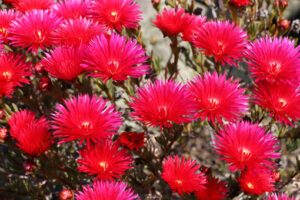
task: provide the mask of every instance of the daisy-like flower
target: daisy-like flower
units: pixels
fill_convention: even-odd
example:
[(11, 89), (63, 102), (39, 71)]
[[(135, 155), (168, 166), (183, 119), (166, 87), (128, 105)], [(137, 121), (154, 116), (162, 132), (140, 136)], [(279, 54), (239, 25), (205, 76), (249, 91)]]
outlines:
[(268, 195), (266, 199), (263, 200), (297, 200), (293, 197), (290, 197), (290, 198), (285, 194), (283, 193), (279, 193), (281, 194), (272, 194)]
[(191, 15), (191, 20), (192, 20), (190, 24), (186, 27), (186, 25), (183, 27), (185, 27), (182, 32), (182, 39), (186, 41), (192, 42), (194, 39), (196, 33), (200, 31), (200, 29), (204, 26), (206, 21), (206, 17), (204, 16), (199, 16)]
[(155, 126), (166, 127), (172, 127), (172, 123), (181, 124), (190, 122), (194, 119), (193, 114), (196, 109), (196, 105), (192, 101), (191, 96), (187, 88), (180, 83), (177, 83), (173, 81), (163, 81), (161, 80), (154, 83), (150, 83), (141, 88), (137, 92), (137, 97), (132, 97), (133, 101), (130, 105), (134, 111), (130, 114), (134, 119), (148, 125), (155, 127)]
[(9, 126), (10, 124), (11, 130), (10, 130), (12, 138), (16, 139), (18, 143), (17, 144), (18, 147), (27, 154), (34, 156), (38, 156), (44, 152), (50, 149), (50, 145), (52, 144), (53, 140), (49, 131), (49, 125), (45, 117), (42, 117), (38, 119), (35, 118), (35, 114), (31, 111), (27, 110), (23, 110), (13, 114), (8, 121)]
[(227, 197), (228, 189), (226, 186), (226, 183), (223, 181), (219, 181), (219, 179), (215, 178), (211, 178), (207, 177), (208, 182), (204, 185), (205, 187), (206, 188), (195, 192), (195, 196), (197, 197), (197, 200), (221, 200), (226, 198)]
[(54, 0), (19, 0), (15, 2), (14, 1), (13, 5), (15, 8), (17, 10), (24, 13), (27, 12), (31, 11), (35, 9), (44, 10), (48, 10), (54, 4)]
[(142, 133), (132, 132), (124, 132), (119, 136), (119, 140), (121, 144), (127, 147), (132, 150), (136, 148), (137, 150), (137, 151), (144, 146), (145, 142), (144, 143), (145, 136), (143, 132)]
[(103, 27), (97, 23), (92, 21), (92, 20), (84, 18), (80, 18), (76, 19), (72, 19), (64, 20), (60, 25), (56, 31), (55, 30), (54, 37), (55, 43), (58, 45), (65, 45), (69, 46), (74, 45), (74, 46), (87, 45), (90, 41), (92, 39), (97, 35), (98, 35), (103, 31)]
[(167, 182), (172, 190), (182, 196), (184, 195), (184, 193), (190, 194), (192, 192), (199, 191), (197, 190), (205, 189), (206, 179), (204, 175), (204, 173), (197, 173), (197, 171), (200, 167), (200, 164), (196, 164), (196, 161), (192, 161), (190, 158), (186, 161), (184, 156), (182, 156), (181, 161), (178, 156), (179, 155), (177, 155), (173, 157), (169, 156), (168, 158), (164, 159), (163, 166), (163, 171), (161, 175), (163, 179)]
[(237, 179), (242, 190), (243, 191), (251, 195), (261, 195), (265, 193), (266, 192), (271, 192), (276, 190), (274, 186), (274, 181), (271, 175), (267, 170), (259, 168), (255, 168), (253, 169), (248, 169), (248, 170), (241, 173), (241, 177)]
[(253, 3), (251, 1), (247, 0), (230, 0), (229, 3), (230, 4), (237, 7), (244, 7), (248, 5), (250, 5)]
[(90, 41), (91, 42), (87, 50), (87, 53), (85, 63), (81, 66), (90, 72), (91, 72), (93, 77), (101, 77), (104, 81), (108, 81), (110, 79), (118, 81), (126, 80), (130, 77), (138, 78), (147, 73), (149, 66), (142, 64), (149, 58), (145, 55), (145, 51), (139, 43), (138, 45), (136, 40), (127, 39), (127, 37), (124, 37), (117, 34), (113, 34), (108, 38), (103, 34)]
[(223, 119), (231, 122), (235, 120), (240, 119), (243, 114), (247, 111), (248, 107), (248, 96), (244, 95), (245, 89), (241, 88), (238, 82), (234, 81), (232, 77), (226, 81), (226, 75), (219, 75), (216, 73), (211, 74), (206, 72), (203, 77), (199, 76), (192, 81), (188, 83), (190, 91), (193, 97), (193, 101), (197, 104), (199, 113), (195, 116), (198, 118), (201, 118), (202, 121), (207, 119), (215, 124), (215, 121), (217, 121), (221, 124), (223, 124)]
[(88, 145), (86, 149), (80, 151), (80, 155), (82, 158), (77, 161), (80, 166), (78, 167), (78, 171), (87, 173), (90, 175), (97, 175), (96, 179), (97, 178), (103, 180), (108, 180), (113, 181), (115, 177), (117, 179), (124, 175), (125, 171), (133, 167), (129, 166), (133, 161), (132, 157), (128, 154), (127, 149), (120, 149), (120, 142), (113, 142), (110, 140), (105, 140), (100, 142), (94, 146)]
[(83, 61), (84, 56), (84, 52), (82, 48), (66, 47), (58, 47), (54, 50), (50, 51), (50, 54), (46, 54), (46, 58), (45, 56), (42, 61), (42, 65), (43, 65), (45, 70), (49, 72), (52, 76), (65, 80), (70, 81), (74, 79), (83, 72), (83, 68), (80, 67)]
[(90, 10), (93, 18), (95, 18), (98, 22), (102, 24), (106, 27), (110, 29), (115, 29), (120, 32), (124, 26), (126, 29), (136, 28), (138, 27), (139, 20), (140, 22), (142, 18), (141, 15), (141, 11), (138, 9), (140, 8), (137, 4), (137, 3), (132, 0), (97, 0), (93, 1), (92, 6)]
[(13, 46), (24, 48), (28, 47), (28, 51), (37, 52), (39, 48), (44, 49), (52, 45), (53, 41), (51, 36), (53, 31), (55, 30), (60, 22), (60, 19), (52, 12), (40, 10), (32, 10), (34, 11), (28, 12), (21, 17), (14, 21), (12, 23), (11, 27), (8, 31), (13, 35), (9, 37)]
[(275, 84), (271, 84), (267, 82), (263, 81), (256, 84), (254, 91), (253, 89), (254, 98), (253, 102), (261, 106), (265, 109), (270, 112), (270, 116), (274, 116), (275, 119), (280, 121), (283, 125), (283, 123), (294, 126), (291, 120), (296, 121), (300, 119), (300, 91), (296, 85), (290, 85), (286, 83)]
[(20, 13), (13, 10), (8, 10), (4, 9), (0, 11), (0, 35), (1, 37), (4, 42), (8, 42), (8, 40), (7, 38), (9, 35), (8, 29), (11, 25), (12, 21), (20, 17)]
[(268, 159), (276, 159), (280, 158), (280, 153), (275, 152), (280, 149), (280, 146), (276, 146), (278, 140), (269, 133), (266, 134), (264, 129), (257, 124), (252, 124), (248, 122), (237, 122), (235, 123), (224, 126), (223, 130), (220, 130), (218, 136), (216, 133), (216, 138), (214, 146), (218, 154), (225, 156), (220, 160), (224, 160), (230, 165), (229, 170), (233, 171), (240, 170), (244, 170), (246, 167), (251, 169), (264, 166), (274, 168), (275, 163)]
[(88, 95), (79, 95), (78, 97), (74, 97), (69, 100), (64, 100), (65, 107), (59, 103), (56, 107), (57, 111), (52, 114), (53, 119), (52, 123), (53, 123), (52, 127), (55, 131), (54, 132), (54, 137), (61, 137), (64, 139), (60, 143), (81, 139), (80, 145), (85, 139), (89, 144), (91, 140), (96, 143), (112, 135), (117, 134), (116, 130), (117, 131), (122, 124), (122, 121), (119, 113), (114, 110), (114, 105), (108, 105), (108, 101), (102, 98), (98, 98), (94, 95), (91, 99)]
[(163, 14), (157, 14), (156, 19), (157, 20), (153, 21), (154, 25), (160, 29), (164, 35), (164, 36), (168, 36), (170, 37), (175, 36), (184, 31), (193, 22), (193, 18), (190, 14), (186, 13), (185, 12), (184, 8), (180, 8), (176, 10), (175, 8), (167, 10), (166, 8), (162, 13)]
[(226, 22), (220, 21), (212, 21), (207, 23), (206, 23), (204, 28), (200, 29), (200, 31), (196, 33), (194, 40), (195, 47), (200, 48), (200, 51), (204, 52), (206, 56), (214, 56), (216, 62), (220, 62), (224, 65), (226, 63), (230, 65), (237, 65), (235, 60), (239, 60), (244, 56), (242, 54), (246, 47), (247, 43), (247, 33), (242, 29), (234, 24), (227, 21)]
[(83, 187), (83, 191), (78, 193), (75, 195), (76, 199), (77, 200), (134, 200), (138, 198), (138, 196), (133, 192), (132, 188), (125, 189), (127, 188), (127, 183), (119, 182), (98, 181), (95, 181), (92, 187), (89, 186)]
[(29, 76), (33, 74), (30, 70), (31, 66), (29, 63), (25, 63), (25, 59), (20, 55), (16, 55), (12, 53), (0, 52), (0, 97), (3, 95), (11, 97), (11, 95), (13, 92), (15, 87), (20, 86), (22, 86), (22, 83), (27, 84), (31, 81), (27, 78), (24, 77)]
[(254, 77), (256, 82), (261, 80), (265, 80), (269, 82), (281, 82), (294, 83), (299, 84), (300, 76), (300, 46), (294, 47), (296, 41), (290, 41), (287, 37), (283, 38), (276, 38), (266, 37), (258, 40), (250, 44), (247, 49), (246, 53), (246, 57), (249, 61), (247, 62), (249, 66), (249, 71), (252, 72), (252, 76)]
[(72, 19), (83, 18), (88, 17), (89, 13), (89, 9), (91, 4), (91, 1), (89, 0), (63, 0), (65, 1), (60, 1), (55, 3), (52, 7), (53, 11), (56, 12), (57, 15), (65, 19)]

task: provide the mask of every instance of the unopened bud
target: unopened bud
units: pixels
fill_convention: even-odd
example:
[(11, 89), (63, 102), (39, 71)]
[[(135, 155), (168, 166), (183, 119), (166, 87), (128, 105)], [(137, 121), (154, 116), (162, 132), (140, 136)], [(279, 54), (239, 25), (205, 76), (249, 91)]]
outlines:
[(23, 167), (25, 171), (30, 172), (34, 170), (35, 168), (35, 164), (30, 160), (25, 160), (23, 164)]
[(277, 182), (280, 180), (281, 176), (279, 172), (277, 171), (276, 171), (272, 173), (272, 177), (276, 183)]
[(63, 189), (60, 193), (59, 196), (59, 200), (71, 200), (73, 197), (73, 195), (71, 191), (67, 189)]
[(34, 68), (35, 68), (35, 72), (38, 74), (42, 74), (44, 71), (44, 67), (42, 63), (40, 62), (36, 64)]
[(290, 21), (286, 19), (281, 19), (278, 24), (280, 29), (285, 30), (289, 29), (290, 25)]
[(38, 85), (39, 89), (39, 90), (44, 91), (50, 88), (51, 86), (51, 80), (47, 77), (42, 77), (39, 81)]
[(156, 6), (160, 3), (160, 0), (152, 0), (153, 5)]
[(7, 132), (8, 132), (6, 128), (0, 128), (0, 141), (5, 141), (5, 139), (7, 136)]
[(5, 111), (2, 109), (0, 109), (0, 120), (1, 120), (5, 119), (6, 115), (5, 117)]

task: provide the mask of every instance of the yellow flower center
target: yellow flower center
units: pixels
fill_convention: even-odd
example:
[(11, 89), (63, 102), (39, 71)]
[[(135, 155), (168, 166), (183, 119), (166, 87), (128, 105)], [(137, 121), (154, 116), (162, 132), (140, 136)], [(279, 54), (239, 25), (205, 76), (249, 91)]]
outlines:
[(182, 180), (176, 180), (175, 182), (180, 185), (182, 185)]
[(249, 149), (243, 147), (241, 150), (242, 154), (241, 160), (243, 161), (244, 160), (248, 159), (250, 155), (250, 153), (251, 153)]
[(100, 167), (104, 170), (102, 171), (106, 171), (108, 167), (108, 166), (107, 162), (103, 161), (102, 161), (99, 163)]
[(250, 189), (254, 189), (254, 185), (252, 183), (248, 182), (247, 185), (248, 188)]
[(285, 107), (287, 105), (287, 101), (282, 98), (281, 98), (278, 100), (281, 105), (281, 108)]
[(7, 81), (11, 80), (12, 76), (12, 73), (7, 71), (5, 72), (3, 72), (2, 75)]
[(270, 66), (269, 70), (268, 70), (270, 74), (274, 75), (278, 74), (281, 70), (281, 64), (280, 63), (276, 61), (272, 61), (271, 63), (270, 61)]

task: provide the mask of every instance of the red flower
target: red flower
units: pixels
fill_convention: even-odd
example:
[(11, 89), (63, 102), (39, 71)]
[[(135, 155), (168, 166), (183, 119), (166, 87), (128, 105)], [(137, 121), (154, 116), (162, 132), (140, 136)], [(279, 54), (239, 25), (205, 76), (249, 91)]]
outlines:
[(35, 118), (35, 114), (32, 112), (27, 110), (23, 110), (13, 114), (9, 120), (7, 121), (10, 126), (10, 130), (12, 138), (16, 139), (18, 141), (17, 146), (26, 153), (32, 156), (38, 156), (45, 151), (49, 150), (53, 140), (49, 131), (49, 125), (45, 117), (42, 117), (38, 119)]
[(63, 22), (54, 33), (55, 43), (58, 45), (64, 45), (71, 46), (69, 45), (80, 46), (81, 44), (85, 45), (88, 45), (91, 39), (98, 35), (103, 31), (103, 27), (97, 23), (85, 18), (80, 18), (76, 19), (72, 19), (64, 20)]
[(84, 71), (80, 66), (83, 61), (84, 56), (84, 52), (82, 48), (66, 47), (57, 47), (54, 51), (50, 51), (50, 54), (46, 54), (46, 56), (42, 61), (42, 65), (44, 65), (44, 69), (49, 72), (49, 73), (55, 77), (65, 80), (70, 81), (74, 79)]
[(226, 22), (220, 21), (212, 21), (207, 23), (200, 31), (196, 33), (194, 40), (194, 45), (199, 48), (203, 52), (204, 52), (206, 56), (214, 56), (216, 62), (220, 62), (224, 65), (226, 63), (230, 65), (237, 65), (235, 60), (240, 60), (243, 56), (243, 52), (247, 44), (247, 33), (240, 28), (234, 24), (230, 24), (227, 20)]
[(226, 184), (224, 181), (220, 181), (216, 178), (211, 178), (207, 177), (208, 182), (204, 185), (205, 189), (201, 189), (201, 190), (195, 192), (195, 194), (197, 198), (197, 200), (219, 200), (224, 199), (227, 197), (228, 189), (226, 186)]
[(251, 195), (261, 195), (265, 193), (266, 192), (271, 192), (276, 190), (274, 186), (274, 181), (271, 176), (271, 175), (268, 171), (268, 170), (258, 168), (259, 169), (249, 170), (242, 172), (241, 177), (237, 179), (239, 183), (242, 190), (243, 191)]
[(114, 105), (107, 105), (108, 101), (101, 98), (94, 96), (91, 98), (87, 95), (79, 95), (78, 97), (74, 97), (69, 100), (64, 100), (65, 106), (58, 104), (56, 107), (57, 111), (52, 114), (53, 119), (52, 123), (53, 123), (52, 127), (55, 131), (54, 132), (54, 137), (63, 137), (63, 139), (60, 143), (71, 141), (79, 139), (81, 144), (85, 139), (89, 144), (91, 140), (96, 143), (112, 135), (117, 134), (116, 132), (122, 124), (121, 118), (119, 113), (114, 110)]
[(161, 175), (163, 179), (167, 182), (172, 190), (182, 196), (186, 193), (191, 194), (189, 193), (194, 192), (205, 188), (206, 180), (204, 173), (196, 173), (199, 168), (200, 168), (200, 164), (196, 164), (196, 161), (192, 161), (190, 158), (186, 161), (184, 156), (183, 155), (180, 162), (179, 158), (177, 154), (174, 158), (170, 156), (168, 158), (164, 159), (163, 166), (163, 171)]
[(31, 65), (27, 63), (25, 63), (25, 59), (21, 58), (23, 57), (19, 55), (15, 55), (12, 53), (0, 52), (0, 97), (3, 95), (11, 97), (11, 95), (14, 91), (14, 88), (18, 86), (22, 86), (22, 83), (28, 84), (30, 81), (29, 79), (25, 78), (25, 76), (29, 76), (33, 73), (30, 71)]
[(258, 82), (253, 90), (254, 98), (253, 102), (261, 106), (268, 111), (271, 112), (270, 116), (274, 116), (276, 120), (279, 120), (282, 124), (285, 123), (293, 126), (292, 121), (296, 121), (300, 119), (300, 91), (296, 85), (290, 85), (285, 83), (275, 84), (270, 84), (267, 82)]
[(70, 19), (83, 18), (88, 17), (89, 13), (89, 9), (91, 4), (91, 1), (89, 0), (63, 0), (65, 1), (60, 1), (55, 3), (52, 7), (53, 11), (59, 16), (65, 19)]
[(9, 36), (8, 28), (12, 26), (11, 25), (12, 21), (20, 17), (20, 13), (13, 10), (8, 10), (4, 9), (0, 11), (0, 32), (1, 40), (3, 40), (6, 44), (8, 41), (7, 37)]
[(119, 137), (121, 144), (131, 149), (132, 151), (135, 147), (139, 152), (139, 149), (143, 147), (145, 143), (144, 144), (144, 140), (145, 136), (143, 132), (142, 133), (132, 132), (123, 132)]
[(130, 114), (135, 120), (140, 121), (146, 125), (149, 125), (154, 127), (159, 125), (160, 128), (165, 127), (171, 127), (173, 123), (179, 124), (191, 122), (194, 118), (192, 117), (197, 106), (192, 102), (190, 94), (186, 87), (179, 83), (172, 81), (156, 81), (154, 84), (150, 83), (145, 86), (137, 91), (137, 97), (132, 97), (133, 102), (130, 104), (134, 111)]
[(103, 180), (109, 180), (113, 181), (114, 178), (119, 179), (123, 174), (124, 176), (125, 171), (133, 167), (129, 165), (133, 162), (132, 158), (128, 153), (126, 149), (119, 149), (121, 145), (117, 142), (113, 142), (109, 140), (105, 140), (99, 143), (94, 146), (88, 145), (86, 149), (80, 151), (80, 155), (82, 158), (77, 161), (80, 166), (78, 167), (78, 171), (87, 173), (90, 175), (97, 175), (96, 179), (97, 178)]
[(135, 200), (138, 196), (133, 193), (132, 188), (125, 189), (127, 188), (127, 183), (119, 182), (98, 181), (95, 181), (92, 187), (89, 186), (83, 187), (83, 192), (79, 192), (79, 193), (75, 195), (76, 199), (77, 200)]
[(139, 22), (142, 18), (141, 16), (141, 12), (137, 3), (132, 0), (95, 0), (92, 4), (91, 11), (92, 15), (98, 22), (103, 24), (106, 27), (110, 29), (115, 29), (120, 32), (121, 32), (122, 28), (124, 27), (128, 29), (137, 27)]
[(277, 38), (265, 37), (254, 42), (249, 45), (246, 53), (246, 57), (250, 60), (246, 63), (249, 65), (249, 71), (252, 72), (252, 76), (254, 77), (256, 82), (263, 80), (270, 82), (294, 83), (299, 84), (300, 78), (300, 46), (295, 48), (295, 41), (291, 41), (287, 38)]
[(140, 77), (148, 72), (149, 66), (142, 64), (149, 58), (145, 55), (145, 51), (139, 43), (138, 45), (136, 40), (127, 39), (127, 37), (124, 37), (117, 34), (113, 34), (108, 38), (103, 34), (99, 36), (92, 40), (87, 50), (87, 55), (85, 60), (85, 64), (81, 66), (91, 72), (93, 77), (101, 77), (104, 81), (108, 81), (110, 79), (120, 81), (128, 79), (128, 76), (136, 78)]
[(243, 170), (247, 167), (249, 169), (265, 166), (272, 168), (274, 168), (275, 163), (267, 159), (275, 159), (280, 158), (280, 153), (276, 153), (275, 151), (279, 150), (281, 146), (276, 146), (278, 140), (270, 133), (266, 134), (264, 129), (257, 124), (253, 124), (246, 122), (237, 122), (237, 123), (224, 126), (223, 130), (220, 130), (218, 136), (216, 133), (216, 138), (214, 146), (218, 154), (225, 156), (220, 160), (224, 160), (230, 165), (229, 169), (232, 171)]
[(192, 23), (193, 19), (189, 14), (185, 12), (184, 8), (177, 9), (177, 10), (173, 8), (169, 10), (165, 9), (164, 10), (161, 14), (157, 14), (156, 19), (156, 20), (152, 22), (163, 32), (164, 36), (168, 36), (170, 37), (175, 36), (182, 32)]
[(216, 73), (211, 74), (206, 72), (203, 77), (199, 76), (189, 83), (189, 89), (193, 97), (193, 101), (198, 105), (198, 110), (199, 112), (196, 116), (201, 118), (202, 121), (207, 119), (215, 124), (215, 120), (222, 124), (224, 119), (231, 122), (235, 120), (240, 119), (243, 114), (247, 111), (248, 107), (248, 96), (244, 95), (245, 89), (241, 88), (238, 82), (234, 81), (232, 77), (226, 81), (226, 75), (219, 75)]
[(252, 2), (248, 0), (230, 0), (229, 3), (230, 4), (237, 7), (243, 7), (247, 5), (252, 5)]
[(263, 200), (297, 200), (293, 197), (289, 198), (286, 194), (282, 193), (277, 193), (279, 194), (271, 194), (267, 196), (268, 197)]
[(196, 33), (200, 31), (200, 29), (204, 26), (206, 21), (206, 17), (202, 16), (199, 16), (191, 15), (191, 17), (190, 17), (192, 21), (191, 22), (187, 27), (185, 24), (185, 27), (182, 32), (182, 39), (186, 41), (192, 42), (194, 39)]
[(48, 10), (54, 4), (54, 0), (19, 0), (15, 2), (14, 1), (13, 6), (14, 6), (16, 10), (23, 12), (23, 13), (31, 11), (35, 9), (44, 10)]
[(51, 36), (54, 29), (55, 30), (60, 22), (60, 19), (52, 12), (45, 11), (41, 10), (34, 10), (25, 14), (20, 18), (12, 22), (11, 29), (10, 27), (9, 32), (13, 35), (9, 38), (13, 46), (24, 48), (29, 47), (27, 51), (37, 52), (39, 48), (44, 49), (54, 44)]

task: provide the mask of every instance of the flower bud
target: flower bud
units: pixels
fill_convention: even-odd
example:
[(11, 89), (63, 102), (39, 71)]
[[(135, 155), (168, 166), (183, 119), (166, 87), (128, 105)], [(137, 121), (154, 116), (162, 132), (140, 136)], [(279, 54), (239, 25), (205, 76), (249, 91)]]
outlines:
[(279, 172), (278, 171), (274, 171), (272, 174), (272, 177), (276, 183), (277, 182), (280, 180), (281, 176)]
[(39, 89), (39, 90), (44, 91), (50, 88), (51, 86), (51, 80), (47, 77), (42, 77), (39, 81), (38, 85)]
[(25, 160), (23, 163), (23, 167), (25, 171), (30, 172), (34, 170), (35, 168), (35, 164), (30, 160)]
[(0, 109), (0, 120), (1, 120), (5, 119), (6, 115), (5, 117), (5, 111), (2, 109)]
[(36, 64), (34, 68), (35, 68), (35, 72), (38, 74), (42, 74), (44, 71), (44, 65), (40, 64), (42, 63), (40, 62)]
[(73, 195), (71, 191), (67, 189), (63, 189), (60, 193), (59, 196), (59, 200), (71, 200), (73, 197)]
[(7, 132), (8, 132), (6, 128), (0, 128), (0, 141), (5, 141), (5, 139), (7, 136)]
[(156, 6), (160, 3), (160, 0), (152, 0), (153, 5)]
[(285, 30), (289, 29), (290, 25), (290, 21), (286, 19), (281, 19), (278, 24), (279, 28), (283, 30)]

